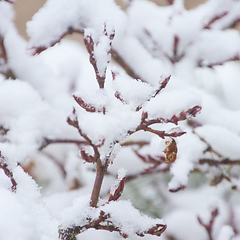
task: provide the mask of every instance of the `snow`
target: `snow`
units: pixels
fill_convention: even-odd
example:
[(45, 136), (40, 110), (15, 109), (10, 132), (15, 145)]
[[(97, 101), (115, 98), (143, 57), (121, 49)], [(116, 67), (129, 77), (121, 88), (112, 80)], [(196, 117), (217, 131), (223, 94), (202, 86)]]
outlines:
[(231, 238), (235, 235), (234, 232), (233, 228), (230, 226), (226, 225), (221, 228), (223, 229), (221, 229), (218, 237), (217, 240), (226, 240), (230, 239), (228, 240), (233, 239)]
[(196, 131), (200, 136), (204, 139), (218, 152), (222, 155), (226, 157), (234, 160), (235, 159), (239, 159), (240, 155), (240, 151), (239, 151), (238, 147), (240, 143), (240, 139), (238, 135), (222, 127), (218, 126), (208, 125), (204, 125), (204, 126), (197, 128)]
[[(239, 231), (239, 194), (238, 190), (240, 185), (239, 166), (213, 166), (199, 164), (199, 158), (209, 158), (219, 162), (225, 158), (236, 160), (240, 159), (239, 62), (224, 62), (240, 55), (239, 32), (228, 27), (239, 18), (240, 2), (228, 0), (210, 0), (190, 11), (184, 10), (184, 0), (175, 1), (171, 6), (161, 7), (149, 1), (142, 0), (128, 1), (125, 12), (111, 0), (74, 0), (70, 3), (66, 0), (48, 0), (27, 25), (27, 31), (30, 38), (28, 42), (22, 39), (13, 25), (14, 13), (12, 4), (0, 0), (0, 34), (4, 39), (4, 48), (8, 57), (1, 56), (0, 62), (6, 64), (0, 67), (0, 149), (17, 184), (16, 194), (11, 191), (11, 182), (4, 172), (0, 169), (0, 203), (2, 211), (0, 219), (0, 239), (38, 240), (57, 240), (59, 228), (87, 225), (90, 220), (97, 220), (101, 210), (110, 215), (108, 221), (132, 239), (140, 239), (135, 235), (146, 232), (157, 224), (167, 224), (167, 229), (161, 238), (165, 240), (171, 238), (190, 240), (206, 240), (207, 231), (197, 222), (199, 216), (206, 225), (210, 220), (212, 211), (218, 207), (219, 213), (214, 221), (212, 232), (213, 239), (222, 240), (239, 239), (234, 232)], [(154, 164), (142, 161), (135, 152), (149, 158), (164, 157), (165, 142), (171, 138), (161, 139), (155, 134), (138, 130), (139, 125), (145, 123), (142, 114), (146, 111), (148, 115), (145, 121), (157, 119), (170, 119), (196, 106), (201, 106), (202, 110), (194, 119), (194, 128), (189, 121), (180, 121), (177, 126), (172, 123), (163, 123), (151, 125), (152, 129), (169, 133), (183, 131), (187, 133), (175, 139), (177, 146), (177, 157), (174, 163), (169, 164), (161, 162), (157, 169)], [(128, 185), (129, 176), (138, 176), (143, 174), (148, 175), (142, 181), (150, 182), (149, 186), (142, 188), (137, 181), (131, 183), (143, 195), (137, 196), (139, 202), (147, 201), (145, 211), (161, 217), (165, 220), (152, 218), (137, 210), (129, 200), (125, 200), (123, 195), (119, 201), (107, 201), (112, 184), (112, 194), (124, 176)], [(90, 207), (90, 202), (92, 187), (95, 177), (95, 164), (84, 163), (79, 154), (80, 148), (93, 155), (93, 146), (98, 148), (102, 162), (109, 160), (108, 174), (105, 178), (97, 208)], [(89, 55), (83, 46), (62, 38), (65, 33), (74, 30), (84, 31), (86, 35), (92, 36), (94, 43), (93, 57), (96, 61), (99, 77), (106, 76), (104, 89), (99, 89), (94, 70), (89, 61)], [(68, 117), (77, 119), (81, 130), (91, 141), (91, 145), (67, 143), (43, 145), (46, 139), (67, 141), (84, 140), (76, 129), (66, 123)], [(104, 231), (99, 232), (91, 229), (79, 237), (85, 239), (118, 239), (119, 235)], [(110, 57), (110, 44), (126, 66), (121, 67)], [(149, 196), (155, 195), (163, 205), (157, 206), (155, 212), (147, 211), (154, 203)], [(1, 70), (11, 69), (17, 79), (7, 79)], [(170, 82), (155, 96), (160, 83), (171, 75)], [(170, 168), (167, 173), (148, 174), (150, 166), (156, 171)], [(35, 51), (47, 48), (37, 56), (30, 55)], [(78, 104), (74, 99), (80, 98), (84, 104)], [(146, 239), (156, 239), (156, 236), (146, 236)], [(115, 31), (115, 36), (112, 41), (109, 37)], [(125, 70), (131, 70), (133, 74), (129, 76)], [(184, 187), (184, 191), (174, 192)], [(217, 186), (208, 186), (212, 183)], [(202, 180), (198, 180), (198, 174)]]
[(108, 204), (107, 204), (100, 208), (106, 213), (110, 213), (111, 218), (110, 219), (114, 224), (120, 228), (123, 233), (125, 233), (130, 236), (135, 234), (136, 233), (141, 233), (149, 229), (157, 224), (164, 224), (163, 220), (157, 219), (153, 219), (141, 214), (137, 209), (135, 209), (129, 201), (121, 201), (115, 202), (113, 201)]

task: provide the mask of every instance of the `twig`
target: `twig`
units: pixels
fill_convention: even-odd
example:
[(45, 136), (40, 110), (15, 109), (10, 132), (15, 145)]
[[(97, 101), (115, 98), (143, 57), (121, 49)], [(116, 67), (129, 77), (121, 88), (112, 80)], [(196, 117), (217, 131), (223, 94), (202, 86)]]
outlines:
[(142, 176), (155, 174), (158, 173), (163, 173), (169, 171), (170, 167), (170, 165), (167, 165), (166, 167), (162, 169), (158, 168), (159, 169), (146, 170), (136, 174), (128, 175), (127, 174), (126, 179), (125, 181), (127, 182), (135, 179)]
[(16, 192), (17, 188), (17, 183), (14, 178), (13, 175), (12, 171), (9, 168), (6, 162), (6, 160), (4, 156), (3, 157), (0, 150), (0, 168), (2, 168), (5, 174), (10, 180), (12, 184), (12, 188), (11, 186), (12, 192)]
[(70, 139), (52, 139), (44, 138), (42, 145), (40, 146), (38, 150), (40, 151), (41, 150), (51, 144), (55, 144), (68, 143), (79, 145), (88, 145), (87, 141), (78, 140)]
[[(123, 238), (127, 238), (128, 236), (127, 234), (123, 233), (119, 227), (114, 225), (110, 219), (109, 218), (111, 217), (110, 214), (107, 214), (103, 211), (101, 211), (99, 216), (98, 219), (94, 220), (90, 219), (88, 223), (83, 226), (75, 226), (71, 228), (64, 229), (60, 229), (59, 232), (59, 236), (61, 240), (69, 240), (76, 239), (75, 236), (87, 230), (88, 229), (93, 228), (97, 230), (106, 230), (112, 232), (119, 232), (119, 233)], [(162, 233), (166, 230), (167, 226), (163, 224), (156, 224), (156, 225), (149, 229), (149, 230), (141, 232), (137, 232), (136, 234), (141, 237), (145, 236), (145, 234), (148, 234), (157, 236), (161, 236)]]
[(129, 76), (135, 79), (142, 79), (139, 77), (141, 76), (137, 74), (124, 60), (118, 53), (116, 50), (112, 49), (111, 51), (112, 57), (115, 61), (117, 63), (122, 67)]
[(203, 28), (206, 29), (210, 29), (212, 24), (218, 20), (222, 18), (228, 14), (228, 12), (226, 11), (222, 13), (213, 17), (207, 24), (205, 24)]
[(61, 35), (60, 36), (57, 40), (51, 42), (48, 47), (44, 46), (34, 47), (30, 50), (33, 50), (32, 56), (33, 55), (39, 54), (45, 50), (49, 47), (51, 47), (55, 45), (61, 41), (66, 35), (74, 33), (74, 32), (83, 34), (83, 29), (76, 29), (72, 27), (69, 27), (67, 31), (66, 31)]
[(211, 218), (208, 224), (204, 224), (201, 218), (198, 215), (198, 220), (200, 224), (201, 225), (205, 228), (208, 234), (209, 238), (209, 240), (213, 240), (212, 232), (212, 228), (215, 220), (219, 213), (219, 211), (217, 207), (216, 209), (214, 209), (211, 213)]
[[(7, 58), (7, 54), (4, 44), (4, 38), (0, 35), (0, 64), (1, 73), (8, 79), (8, 78), (15, 79), (15, 77), (11, 69), (10, 70), (7, 64), (8, 63)], [(9, 3), (12, 3), (10, 0)]]
[(237, 61), (240, 60), (240, 55), (238, 52), (236, 55), (231, 58), (225, 60), (220, 62), (212, 63), (208, 64), (204, 64), (204, 61), (203, 60), (199, 60), (198, 63), (198, 67), (202, 67), (200, 68), (204, 67), (213, 68), (215, 66), (222, 65), (227, 62), (233, 61)]
[(181, 55), (178, 54), (179, 42), (180, 41), (178, 36), (176, 35), (174, 36), (173, 51), (173, 55), (172, 57), (167, 55), (168, 54), (165, 54), (168, 59), (169, 57), (169, 61), (170, 60), (172, 64), (174, 64), (180, 61), (185, 55), (183, 52)]
[[(104, 88), (105, 80), (106, 76), (106, 72), (107, 66), (104, 70), (104, 72), (103, 74), (99, 72), (97, 61), (94, 50), (95, 50), (95, 47), (100, 43), (95, 44), (91, 35), (92, 34), (85, 34), (84, 37), (84, 43), (86, 47), (89, 54), (90, 63), (91, 63), (94, 69), (96, 76), (97, 81), (99, 85), (99, 88)], [(108, 50), (107, 54), (111, 55), (111, 51), (112, 41), (115, 35), (115, 31), (109, 34), (107, 31), (106, 23), (105, 22), (104, 30), (103, 34), (109, 38), (109, 52)]]
[[(109, 162), (107, 157), (105, 160), (105, 164), (104, 162), (103, 164), (100, 158), (100, 154), (98, 149), (101, 145), (99, 146), (94, 145), (87, 135), (83, 133), (79, 126), (77, 118), (75, 120), (71, 120), (69, 117), (67, 120), (68, 124), (76, 128), (81, 136), (85, 139), (88, 144), (88, 145), (92, 146), (92, 147), (94, 151), (94, 155), (92, 161), (94, 163), (96, 163), (96, 175), (94, 184), (91, 196), (91, 200), (90, 205), (93, 207), (97, 207), (97, 204), (104, 176), (107, 170)], [(105, 142), (103, 140), (103, 142), (102, 144)]]
[(230, 160), (229, 158), (221, 159), (223, 160), (218, 160), (207, 158), (202, 158), (200, 159), (199, 160), (199, 164), (201, 164), (202, 165), (207, 163), (208, 165), (212, 166), (227, 165), (240, 165), (240, 160)]
[(57, 160), (54, 156), (44, 151), (41, 151), (41, 153), (53, 161), (59, 168), (63, 176), (63, 178), (66, 178), (67, 173), (66, 172), (64, 168), (64, 165)]

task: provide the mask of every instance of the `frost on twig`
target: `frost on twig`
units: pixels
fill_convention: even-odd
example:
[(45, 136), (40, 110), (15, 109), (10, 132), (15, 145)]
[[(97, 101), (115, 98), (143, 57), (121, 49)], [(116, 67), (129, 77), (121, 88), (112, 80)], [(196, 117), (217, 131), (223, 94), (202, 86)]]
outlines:
[(5, 160), (4, 155), (3, 157), (0, 151), (0, 167), (4, 172), (6, 176), (10, 179), (12, 186), (11, 188), (13, 192), (16, 192), (17, 188), (17, 183), (14, 178), (13, 175), (12, 171), (10, 170), (8, 164), (7, 166), (6, 158)]

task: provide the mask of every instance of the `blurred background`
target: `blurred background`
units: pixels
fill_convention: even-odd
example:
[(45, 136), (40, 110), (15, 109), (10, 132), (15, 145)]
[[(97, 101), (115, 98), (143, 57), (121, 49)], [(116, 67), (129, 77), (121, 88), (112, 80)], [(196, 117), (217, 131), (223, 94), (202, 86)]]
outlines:
[[(17, 0), (14, 4), (16, 13), (15, 22), (17, 28), (20, 34), (21, 35), (26, 39), (28, 38), (26, 32), (26, 22), (30, 20), (31, 20), (32, 16), (45, 4), (46, 0)], [(190, 9), (195, 7), (202, 3), (206, 2), (208, 0), (185, 0), (185, 5), (186, 9)], [(163, 6), (167, 5), (167, 0), (152, 0), (152, 2), (154, 2), (158, 4)], [(124, 2), (126, 2), (126, 0), (115, 0), (118, 5), (124, 8)], [(75, 39), (78, 37), (74, 33), (74, 35), (69, 38)]]

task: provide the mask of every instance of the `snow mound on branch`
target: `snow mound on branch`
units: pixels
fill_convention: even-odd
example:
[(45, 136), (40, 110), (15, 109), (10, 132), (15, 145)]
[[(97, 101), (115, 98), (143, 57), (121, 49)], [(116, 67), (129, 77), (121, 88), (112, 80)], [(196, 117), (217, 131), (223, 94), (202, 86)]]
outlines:
[(83, 27), (88, 27), (93, 28), (98, 32), (97, 38), (103, 31), (103, 24), (107, 21), (111, 21), (117, 30), (118, 34), (121, 34), (125, 25), (126, 19), (124, 12), (119, 9), (113, 0), (100, 0), (96, 1), (92, 0), (73, 0), (70, 5), (68, 0), (48, 0), (44, 6), (40, 11), (33, 16), (32, 21), (27, 23), (27, 30), (28, 34), (31, 38), (30, 43), (31, 47), (49, 47), (53, 43), (61, 38), (62, 34), (68, 31), (70, 28), (79, 29)]
[[(38, 94), (28, 83), (18, 80), (9, 80), (0, 83), (0, 109), (1, 113), (0, 118), (0, 125), (4, 127), (8, 131), (5, 137), (10, 142), (0, 143), (0, 144), (3, 155), (13, 160), (13, 165), (16, 161), (21, 162), (31, 152), (33, 153), (41, 144), (44, 137), (56, 137), (62, 135), (62, 130), (67, 126), (66, 121), (59, 112), (51, 108), (47, 103), (42, 100)], [(55, 128), (51, 127), (55, 125)], [(56, 122), (58, 123), (56, 127)]]
[(110, 214), (110, 217), (106, 220), (108, 220), (116, 227), (120, 229), (121, 233), (131, 236), (137, 233), (142, 233), (148, 230), (158, 224), (164, 225), (164, 221), (160, 219), (153, 219), (143, 214), (138, 210), (134, 208), (131, 202), (123, 200), (121, 201), (112, 201), (101, 206), (96, 208), (89, 207), (89, 196), (81, 196), (75, 199), (72, 206), (64, 209), (61, 215), (61, 228), (64, 228), (78, 226), (83, 226), (90, 221), (98, 219), (101, 211), (103, 211), (106, 215)]

